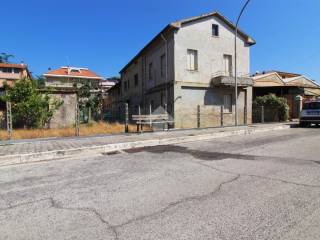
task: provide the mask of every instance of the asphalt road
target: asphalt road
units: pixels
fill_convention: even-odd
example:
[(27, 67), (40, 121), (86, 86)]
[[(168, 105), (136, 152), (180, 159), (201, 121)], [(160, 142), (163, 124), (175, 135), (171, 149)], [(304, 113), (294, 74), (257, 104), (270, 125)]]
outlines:
[(0, 239), (38, 240), (49, 239), (81, 239), (85, 240), (106, 239), (144, 239), (148, 240), (165, 239), (171, 240), (176, 239), (224, 239), (259, 239), (310, 240), (320, 239), (320, 129), (292, 129), (246, 136), (236, 136), (204, 142), (195, 142), (186, 144), (138, 149), (109, 155), (85, 156), (55, 161), (4, 167), (0, 167)]

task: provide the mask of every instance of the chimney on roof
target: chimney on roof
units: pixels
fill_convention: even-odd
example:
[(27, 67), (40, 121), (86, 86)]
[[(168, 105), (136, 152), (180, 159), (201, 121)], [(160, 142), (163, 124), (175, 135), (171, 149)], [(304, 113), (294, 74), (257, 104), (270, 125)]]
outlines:
[(50, 66), (48, 69), (50, 72), (52, 70)]

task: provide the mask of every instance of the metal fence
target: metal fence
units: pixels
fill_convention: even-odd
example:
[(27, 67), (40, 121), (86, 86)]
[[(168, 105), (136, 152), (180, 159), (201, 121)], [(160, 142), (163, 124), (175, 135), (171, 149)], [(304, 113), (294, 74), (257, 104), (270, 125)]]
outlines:
[(267, 105), (269, 106), (254, 106), (252, 110), (252, 119), (253, 123), (257, 123), (274, 122), (279, 122), (284, 121), (283, 112), (280, 106), (273, 106)]
[[(146, 120), (146, 126), (145, 130), (160, 130), (174, 128), (182, 129), (203, 128), (233, 126), (235, 122), (234, 105), (229, 109), (224, 108), (222, 105), (207, 105), (181, 106), (175, 109), (174, 116), (172, 113), (173, 109), (172, 106), (160, 106), (155, 108), (151, 105), (143, 106), (135, 105), (131, 105), (127, 103), (121, 103), (113, 108), (105, 109), (105, 112), (94, 112), (81, 110), (76, 105), (75, 112), (74, 120), (66, 131), (69, 131), (67, 136), (79, 136), (83, 134), (85, 129), (91, 124), (87, 116), (90, 115), (92, 120), (97, 121), (102, 121), (108, 123), (120, 123), (118, 124), (114, 124), (120, 126), (119, 131), (128, 132), (138, 131), (137, 121), (132, 118), (133, 115), (152, 115), (154, 122)], [(12, 133), (19, 129), (12, 122), (12, 118), (11, 105), (8, 103), (6, 107), (5, 122), (7, 123), (3, 126), (3, 130), (7, 129), (7, 139), (11, 139), (13, 134)], [(248, 119), (246, 107), (239, 107), (238, 112), (238, 125), (245, 125), (249, 122), (250, 124), (252, 119)], [(263, 112), (268, 114), (261, 119), (261, 112), (254, 112), (253, 117), (255, 122), (264, 122), (269, 120), (268, 115), (269, 111), (264, 109)], [(154, 121), (154, 115), (162, 115), (167, 114), (169, 118), (161, 121)], [(57, 132), (60, 128), (56, 128)], [(100, 134), (95, 132), (94, 134)]]
[[(145, 130), (160, 130), (172, 128), (182, 129), (203, 128), (231, 126), (235, 125), (234, 105), (229, 109), (219, 105), (208, 105), (182, 106), (175, 108), (174, 115), (168, 110), (166, 106), (161, 106), (155, 109), (151, 105), (142, 107), (138, 105), (133, 106), (126, 103), (122, 103), (113, 108), (107, 109), (101, 113), (92, 113), (92, 119), (96, 121), (101, 121), (111, 125), (113, 123), (118, 126), (117, 132), (135, 132), (139, 131), (138, 127), (137, 120), (132, 118), (133, 115), (145, 115)], [(248, 112), (245, 106), (238, 108), (238, 125), (245, 125), (253, 123), (278, 122), (283, 121), (283, 109), (277, 106), (254, 106), (252, 110)], [(86, 116), (89, 113), (81, 111), (76, 107), (76, 114), (74, 124), (68, 128), (69, 136), (89, 135), (84, 132), (91, 124)], [(14, 131), (21, 129), (13, 129), (12, 119), (11, 104), (7, 103), (3, 118), (5, 122), (2, 129), (6, 131), (6, 139), (12, 139)], [(155, 121), (155, 115), (159, 115), (168, 114), (167, 120)], [(93, 134), (102, 134), (107, 132), (101, 125), (101, 132), (93, 132)], [(3, 135), (5, 131), (2, 131), (1, 139), (4, 139)], [(153, 119), (148, 122), (148, 115)]]

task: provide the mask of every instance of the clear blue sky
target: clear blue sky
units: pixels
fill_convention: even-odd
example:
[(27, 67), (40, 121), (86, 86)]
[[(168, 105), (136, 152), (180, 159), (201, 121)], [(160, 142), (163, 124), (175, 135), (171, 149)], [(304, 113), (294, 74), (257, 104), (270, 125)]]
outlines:
[[(19, 62), (23, 60), (28, 64), (32, 72), (37, 75), (44, 73), (49, 67), (56, 68), (65, 65), (88, 67), (105, 77), (117, 75), (120, 69), (156, 34), (167, 24), (172, 21), (217, 10), (234, 22), (244, 0), (164, 0), (160, 1), (150, 0), (50, 0), (16, 0), (16, 1), (1, 1), (1, 23), (0, 51), (15, 55), (14, 61)], [(251, 50), (251, 72), (274, 69), (302, 73), (320, 82), (320, 0), (252, 0), (240, 23), (241, 28), (258, 42)]]

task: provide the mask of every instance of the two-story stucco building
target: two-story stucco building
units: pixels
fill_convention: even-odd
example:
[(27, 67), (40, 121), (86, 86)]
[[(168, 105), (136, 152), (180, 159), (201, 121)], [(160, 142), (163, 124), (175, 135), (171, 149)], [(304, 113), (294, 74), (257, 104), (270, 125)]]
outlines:
[(30, 79), (32, 78), (31, 74), (28, 69), (27, 65), (22, 63), (21, 64), (9, 63), (0, 63), (0, 88), (3, 88), (4, 81), (5, 82), (10, 85), (12, 85), (14, 81), (20, 80), (24, 78), (28, 78)]
[[(121, 81), (122, 101), (128, 103), (132, 107), (140, 106), (147, 113), (151, 104), (152, 111), (156, 110), (159, 106), (163, 106), (174, 119), (174, 127), (179, 128), (197, 127), (198, 116), (200, 116), (200, 127), (206, 127), (220, 125), (221, 105), (223, 110), (223, 118), (226, 125), (233, 124), (235, 115), (234, 74), (234, 36), (235, 26), (218, 12), (211, 13), (171, 23), (167, 26), (156, 36), (120, 71)], [(239, 78), (238, 105), (238, 118), (240, 124), (251, 122), (252, 81), (250, 77), (250, 47), (256, 43), (252, 38), (240, 30), (237, 41), (237, 70)]]
[[(5, 94), (4, 83), (9, 84), (7, 85), (12, 86), (14, 82), (20, 80), (24, 78), (28, 78), (31, 79), (32, 77), (31, 73), (30, 73), (26, 64), (20, 63), (22, 64), (13, 63), (1, 62), (0, 65), (0, 95), (4, 95)], [(6, 117), (6, 103), (2, 101), (0, 101), (0, 127), (2, 128), (5, 126), (6, 122), (5, 115)]]
[(103, 78), (99, 76), (95, 73), (87, 68), (65, 66), (58, 69), (50, 70), (46, 73), (42, 75), (45, 77), (45, 87), (61, 88), (65, 89), (70, 88), (74, 88), (75, 84), (80, 85), (84, 82), (88, 82), (94, 88), (98, 88)]

